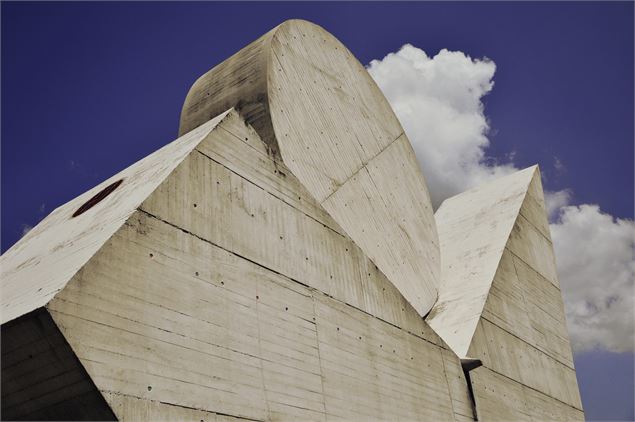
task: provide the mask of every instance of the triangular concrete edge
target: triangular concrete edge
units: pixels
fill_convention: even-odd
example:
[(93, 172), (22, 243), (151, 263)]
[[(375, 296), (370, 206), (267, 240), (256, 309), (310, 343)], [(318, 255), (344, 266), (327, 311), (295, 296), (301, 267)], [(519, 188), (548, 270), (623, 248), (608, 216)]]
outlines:
[[(2, 296), (0, 300), (0, 323), (3, 324), (46, 305), (71, 279), (125, 222), (139, 206), (172, 172), (221, 122), (228, 114), (235, 112), (230, 109), (149, 155), (86, 192), (54, 210), (0, 257), (1, 282)], [(111, 193), (81, 215), (72, 216), (94, 197), (122, 180)]]
[[(492, 283), (466, 355), (482, 360), (483, 367), (510, 380), (516, 388), (521, 385), (524, 391), (533, 390), (543, 400), (549, 400), (551, 404), (549, 419), (583, 419), (583, 412), (567, 326), (563, 299), (559, 287), (554, 254), (549, 228), (540, 173), (537, 168), (532, 179), (513, 228), (502, 254), (500, 263)], [(490, 398), (480, 404), (490, 411), (496, 407), (496, 399)], [(515, 359), (521, 359), (525, 364), (519, 365)], [(566, 416), (561, 416), (562, 412), (572, 412)]]
[(468, 350), (505, 248), (516, 221), (532, 181), (539, 168), (535, 165), (464, 192), (445, 200), (435, 214), (439, 234), (441, 251), (442, 277), (438, 300), (426, 320), (433, 329), (459, 357), (467, 357)]
[[(555, 255), (551, 239), (540, 173), (537, 169), (530, 184), (528, 192), (522, 205), (518, 217), (504, 251), (499, 266), (483, 308), (482, 317), (506, 330), (564, 364), (574, 369), (573, 357), (565, 317), (564, 306), (555, 264)], [(530, 319), (531, 309), (527, 309), (523, 312), (516, 312), (514, 320), (504, 320), (496, 316), (499, 311), (508, 314), (515, 304), (509, 302), (519, 295), (526, 306), (534, 305), (541, 309), (546, 308), (550, 310), (549, 317), (557, 318), (554, 310), (563, 318), (558, 321), (559, 339), (565, 342), (561, 344), (546, 344), (538, 338), (532, 338), (531, 334), (522, 330), (531, 329), (532, 323)], [(541, 256), (532, 256), (523, 246), (530, 234), (525, 233), (523, 237), (516, 238), (518, 232), (522, 232), (532, 231), (534, 239), (529, 243), (543, 242), (540, 250), (544, 252)], [(531, 279), (542, 280), (542, 285), (532, 286), (534, 295), (527, 285)], [(491, 289), (507, 290), (501, 293), (507, 297), (504, 298), (493, 297)], [(510, 274), (518, 286), (508, 284)], [(554, 321), (549, 320), (549, 328), (555, 329)], [(473, 342), (477, 340), (478, 328), (473, 338)], [(537, 293), (544, 293), (545, 297), (537, 297)], [(499, 303), (504, 300), (508, 303)], [(534, 276), (529, 276), (530, 271)], [(546, 294), (548, 289), (551, 294)]]

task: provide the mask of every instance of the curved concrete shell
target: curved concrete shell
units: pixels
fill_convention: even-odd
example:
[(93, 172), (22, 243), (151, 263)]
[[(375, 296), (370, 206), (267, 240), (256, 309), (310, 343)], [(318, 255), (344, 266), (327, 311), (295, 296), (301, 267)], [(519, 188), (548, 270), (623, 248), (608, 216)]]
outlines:
[(438, 237), (428, 191), (411, 146), (400, 124), (382, 93), (363, 67), (344, 45), (319, 26), (300, 20), (290, 20), (278, 26), (199, 78), (190, 90), (182, 110), (180, 133), (184, 134), (204, 123), (228, 108), (235, 107), (266, 143), (272, 155), (280, 158), (310, 193), (399, 290), (421, 316), (427, 314), (436, 300), (440, 269)]

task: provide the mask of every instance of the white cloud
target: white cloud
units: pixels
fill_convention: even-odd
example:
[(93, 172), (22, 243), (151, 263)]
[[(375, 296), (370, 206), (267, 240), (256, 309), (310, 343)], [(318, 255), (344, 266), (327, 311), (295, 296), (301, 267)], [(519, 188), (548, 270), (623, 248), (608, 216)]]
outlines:
[(390, 102), (413, 146), (427, 181), (434, 207), (438, 207), (443, 199), (490, 180), (517, 170), (511, 163), (500, 164), (486, 157), (485, 151), (489, 144), (487, 136), (489, 125), (484, 113), (483, 97), (492, 90), (496, 65), (489, 59), (473, 59), (461, 52), (442, 50), (434, 57), (430, 57), (422, 50), (408, 44), (395, 53), (390, 53), (381, 60), (374, 60), (369, 64), (368, 70)]
[(634, 314), (635, 226), (632, 220), (616, 219), (610, 215), (602, 212), (598, 206), (585, 204), (578, 206), (566, 206), (560, 209), (560, 220), (550, 226), (555, 249), (560, 281), (567, 312), (567, 320), (574, 350), (579, 351), (601, 348), (616, 352), (633, 351), (634, 334), (633, 329)]
[(561, 209), (569, 204), (572, 198), (572, 193), (570, 189), (566, 189), (558, 191), (544, 191), (545, 199), (545, 203), (549, 221), (553, 221), (558, 218)]
[[(482, 98), (492, 90), (496, 65), (489, 59), (473, 59), (464, 53), (442, 50), (432, 58), (422, 50), (410, 45), (406, 45), (397, 52), (370, 63), (368, 70), (388, 99), (401, 122), (412, 144), (427, 181), (435, 208), (446, 198), (475, 186), (517, 170), (513, 163), (514, 155), (511, 151), (502, 163), (487, 157), (489, 124), (484, 112)], [(633, 273), (635, 266), (633, 245), (634, 223), (629, 220), (615, 219), (593, 205), (570, 206), (573, 194), (570, 189), (554, 192), (546, 191), (545, 196), (557, 258), (559, 274), (573, 347), (577, 352), (597, 347), (612, 351), (633, 351)], [(557, 174), (566, 170), (559, 157), (554, 157), (553, 169)]]

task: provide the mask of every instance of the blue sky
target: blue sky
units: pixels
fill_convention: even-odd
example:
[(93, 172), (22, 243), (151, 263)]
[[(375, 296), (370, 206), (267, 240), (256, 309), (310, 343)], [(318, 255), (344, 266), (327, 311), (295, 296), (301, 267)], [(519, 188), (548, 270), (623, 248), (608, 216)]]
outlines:
[[(539, 162), (545, 178), (545, 188), (553, 192), (569, 189), (571, 205), (596, 204), (611, 218), (633, 219), (633, 2), (501, 3), (178, 3), (2, 3), (2, 109), (1, 228), (3, 252), (19, 239), (25, 227), (32, 226), (59, 205), (71, 199), (177, 137), (180, 108), (188, 88), (196, 77), (285, 19), (302, 18), (318, 23), (341, 40), (365, 65), (409, 43), (434, 57), (441, 49), (459, 51), (473, 58), (489, 58), (496, 66), (493, 89), (481, 98), (489, 127), (487, 156), (522, 168)], [(574, 356), (584, 404), (588, 419), (633, 419), (633, 358), (632, 349), (616, 353), (604, 350), (583, 350)]]

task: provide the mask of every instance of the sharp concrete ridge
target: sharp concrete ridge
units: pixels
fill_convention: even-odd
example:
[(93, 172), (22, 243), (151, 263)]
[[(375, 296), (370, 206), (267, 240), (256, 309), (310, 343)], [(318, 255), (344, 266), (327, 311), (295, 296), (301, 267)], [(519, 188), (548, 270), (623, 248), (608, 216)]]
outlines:
[(487, 184), (470, 190), (444, 201), (436, 212), (435, 216), (440, 237), (441, 252), (443, 257), (442, 277), (439, 298), (426, 320), (444, 339), (460, 357), (466, 357), (470, 345), (502, 256), (534, 174), (536, 167), (532, 167)]
[[(224, 117), (224, 113), (105, 181), (94, 188), (56, 209), (21, 239), (1, 257), (2, 293), (0, 300), (1, 320), (3, 324), (47, 304), (114, 234), (138, 207), (217, 124)], [(91, 210), (77, 217), (72, 216), (84, 203), (104, 189), (119, 180), (123, 180), (121, 186)]]
[(192, 87), (182, 108), (180, 138), (54, 211), (0, 258), (2, 277), (2, 419), (105, 420), (438, 420), (583, 419), (544, 207), (537, 166), (450, 199), (433, 215), (425, 183), (409, 142), (387, 102), (365, 70), (342, 44), (321, 28), (303, 20), (286, 21), (201, 77)]

